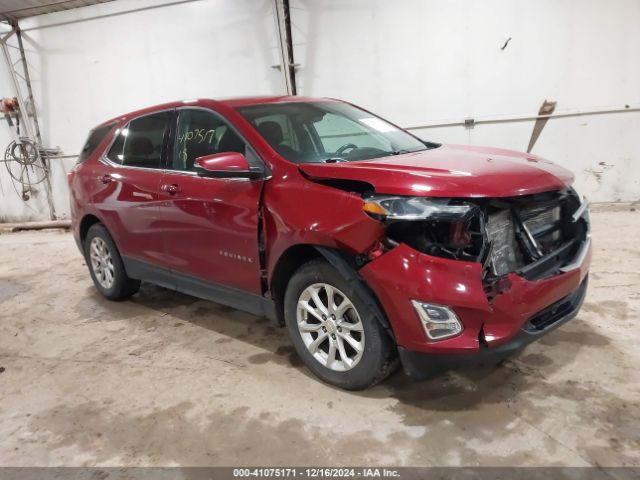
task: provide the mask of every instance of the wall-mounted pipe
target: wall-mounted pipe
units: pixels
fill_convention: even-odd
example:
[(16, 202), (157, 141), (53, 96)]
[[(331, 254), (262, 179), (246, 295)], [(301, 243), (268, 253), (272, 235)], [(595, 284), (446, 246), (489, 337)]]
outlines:
[[(489, 117), (477, 119), (473, 119), (473, 125), (486, 124), (513, 123), (513, 122), (534, 121), (541, 119), (551, 119), (573, 117), (592, 115), (613, 114), (632, 112), (640, 112), (640, 105), (625, 105), (620, 107), (607, 107), (599, 109), (582, 110), (576, 111), (556, 113), (549, 115), (524, 115), (497, 117)], [(408, 130), (414, 130), (458, 126), (468, 126), (470, 118), (465, 120), (442, 123), (437, 123), (404, 127)]]
[[(640, 106), (626, 106), (619, 108), (594, 109), (590, 110), (560, 113), (548, 115), (512, 116), (508, 117), (486, 118), (472, 121), (473, 125), (484, 124), (493, 124), (514, 122), (533, 121), (540, 119), (548, 119), (574, 117), (592, 115), (613, 114), (631, 112), (640, 112)], [(462, 121), (415, 126), (403, 127), (407, 130), (415, 130), (459, 126), (468, 126), (470, 119)], [(54, 155), (47, 158), (55, 159), (76, 158), (79, 155)]]

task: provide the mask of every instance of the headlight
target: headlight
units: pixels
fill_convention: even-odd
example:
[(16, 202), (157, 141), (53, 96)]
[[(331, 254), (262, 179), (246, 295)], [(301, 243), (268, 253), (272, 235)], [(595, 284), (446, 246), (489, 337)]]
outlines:
[(443, 198), (386, 196), (374, 196), (364, 199), (363, 210), (372, 217), (386, 224), (386, 238), (396, 243), (403, 243), (423, 253), (441, 257), (471, 261), (484, 261), (486, 254), (484, 229), (484, 214), (480, 206), (463, 200)]
[(450, 199), (415, 197), (379, 196), (366, 199), (363, 208), (364, 211), (375, 218), (389, 220), (444, 220), (461, 220), (471, 214), (476, 207), (470, 204), (452, 204)]

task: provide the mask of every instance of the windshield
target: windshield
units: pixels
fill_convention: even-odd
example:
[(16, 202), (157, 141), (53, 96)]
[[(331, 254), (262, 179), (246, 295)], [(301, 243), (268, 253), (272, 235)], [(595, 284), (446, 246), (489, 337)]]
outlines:
[(330, 101), (322, 102), (289, 103), (256, 105), (241, 107), (237, 109), (257, 130), (274, 149), (286, 159), (297, 163), (354, 161), (418, 151), (427, 149), (427, 145), (406, 132), (367, 112), (346, 103)]

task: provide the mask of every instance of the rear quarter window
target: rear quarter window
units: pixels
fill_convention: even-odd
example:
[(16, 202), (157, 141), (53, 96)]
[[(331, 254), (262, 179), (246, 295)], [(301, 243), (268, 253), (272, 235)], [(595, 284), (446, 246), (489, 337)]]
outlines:
[(118, 130), (116, 137), (106, 157), (113, 162), (128, 166), (143, 168), (161, 168), (165, 139), (167, 135), (169, 123), (173, 115), (173, 111), (161, 111), (161, 112), (145, 115), (130, 121), (128, 125)]
[(100, 126), (94, 129), (90, 132), (88, 137), (79, 155), (77, 162), (78, 164), (83, 162), (94, 152), (97, 147), (107, 135), (111, 130), (114, 127), (115, 123), (111, 123), (106, 125)]

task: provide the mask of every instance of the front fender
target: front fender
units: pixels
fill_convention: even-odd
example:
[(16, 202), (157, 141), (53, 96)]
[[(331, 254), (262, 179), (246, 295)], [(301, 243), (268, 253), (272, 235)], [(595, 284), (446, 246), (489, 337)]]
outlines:
[(319, 246), (315, 246), (316, 250), (345, 278), (358, 294), (376, 314), (376, 318), (388, 332), (393, 339), (394, 337), (393, 331), (383, 310), (377, 298), (358, 273), (353, 262), (349, 261), (345, 256), (338, 251), (324, 247)]

